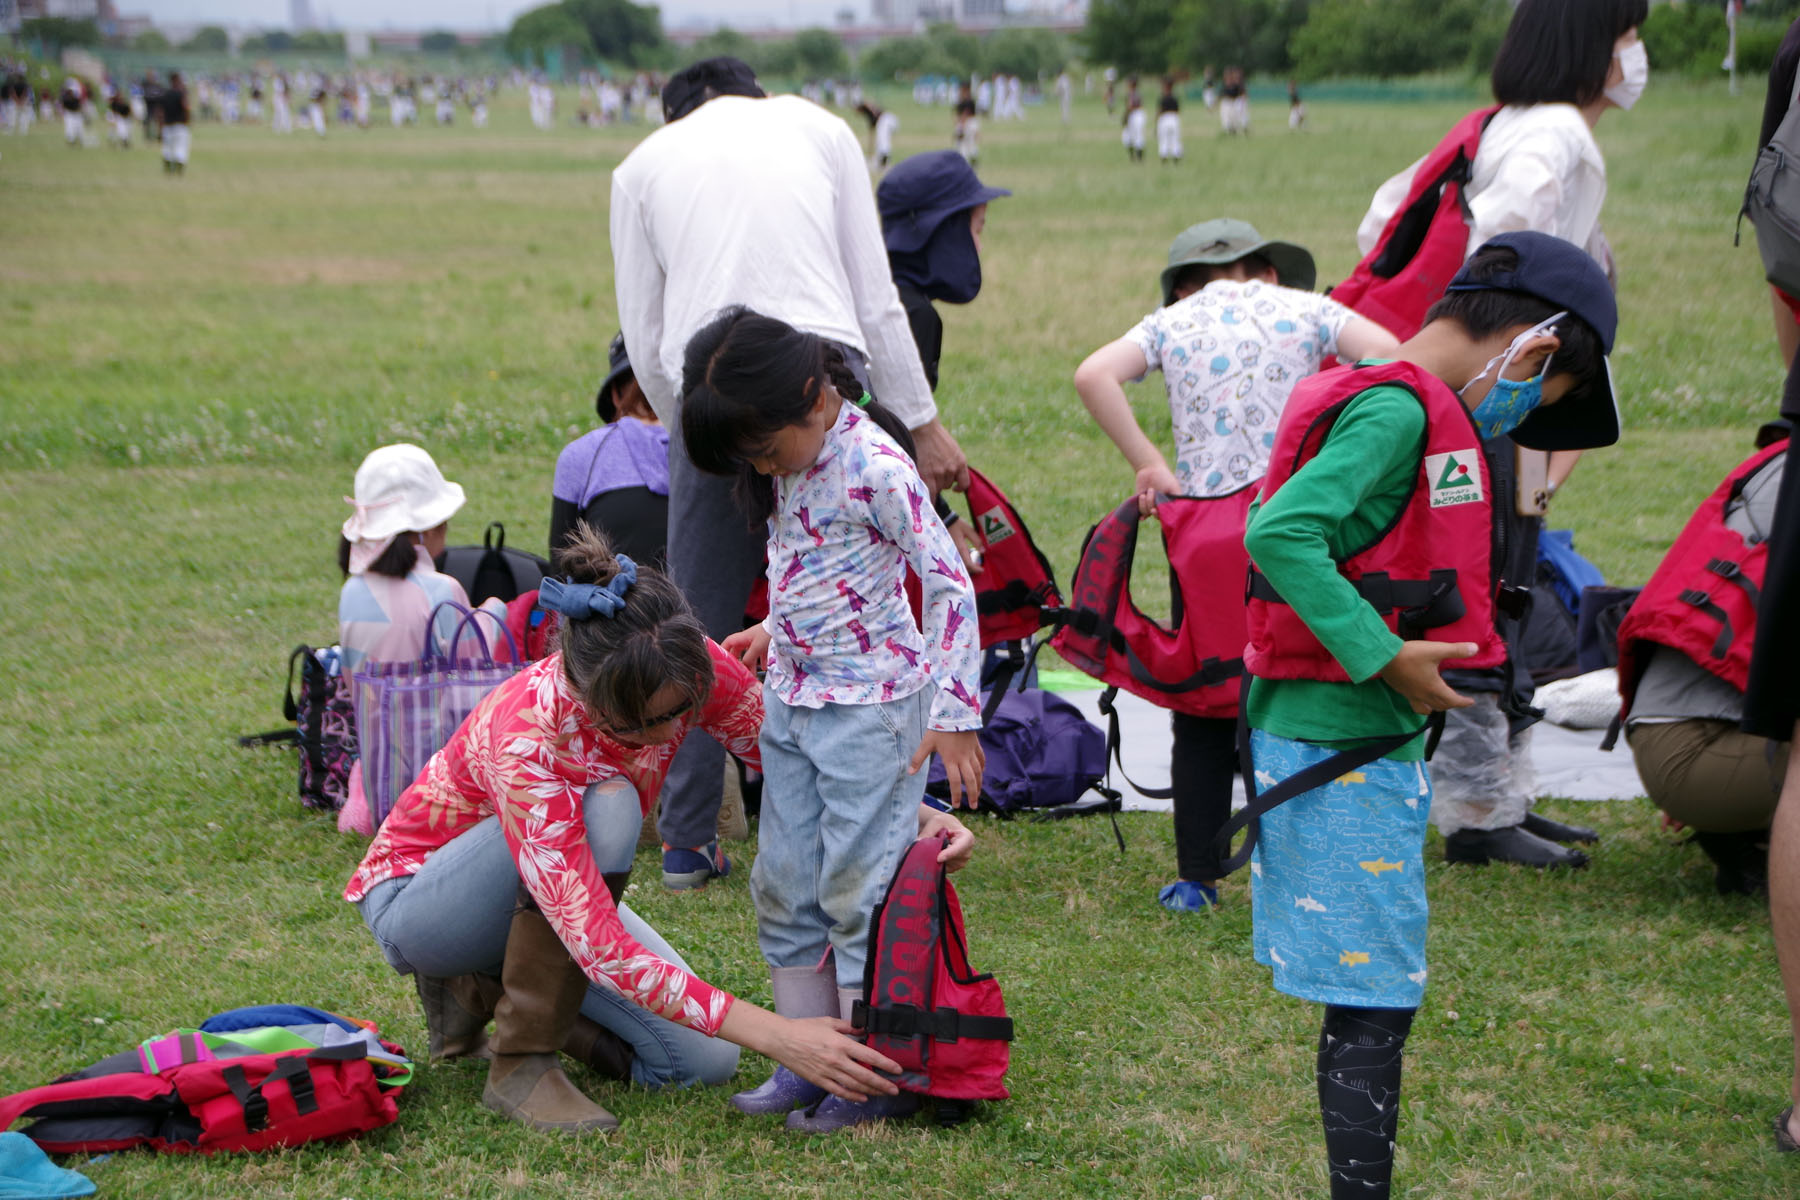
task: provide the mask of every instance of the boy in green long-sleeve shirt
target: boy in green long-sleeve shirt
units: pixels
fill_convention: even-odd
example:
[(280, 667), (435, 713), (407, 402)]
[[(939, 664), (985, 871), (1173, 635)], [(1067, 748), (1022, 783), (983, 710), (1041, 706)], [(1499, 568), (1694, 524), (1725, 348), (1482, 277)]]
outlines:
[(1385, 754), (1263, 816), (1252, 871), (1255, 956), (1272, 969), (1276, 990), (1325, 1004), (1316, 1076), (1334, 1196), (1387, 1196), (1397, 1118), (1402, 1049), (1425, 984), (1426, 904), (1421, 856), (1431, 793), (1420, 736), (1427, 714), (1469, 704), (1442, 682), (1439, 665), (1497, 663), (1504, 650), (1493, 627), (1492, 502), (1479, 440), (1507, 432), (1534, 449), (1592, 448), (1617, 441), (1618, 419), (1605, 360), (1616, 328), (1616, 306), (1604, 275), (1578, 247), (1547, 235), (1518, 232), (1493, 239), (1468, 260), (1421, 330), (1386, 363), (1365, 363), (1316, 376), (1294, 389), (1276, 437), (1274, 455), (1245, 538), (1254, 565), (1247, 664), (1253, 677), (1246, 707), (1259, 792), (1345, 750), (1388, 741)]

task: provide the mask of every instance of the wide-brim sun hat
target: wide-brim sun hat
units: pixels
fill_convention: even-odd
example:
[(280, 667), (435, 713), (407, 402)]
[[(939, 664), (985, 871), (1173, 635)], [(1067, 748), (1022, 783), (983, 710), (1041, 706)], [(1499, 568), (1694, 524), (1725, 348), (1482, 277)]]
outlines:
[(1170, 249), (1167, 268), (1161, 273), (1160, 284), (1165, 306), (1174, 302), (1173, 284), (1183, 268), (1192, 265), (1225, 265), (1253, 254), (1260, 254), (1274, 266), (1279, 285), (1307, 291), (1313, 290), (1316, 282), (1316, 266), (1310, 252), (1297, 245), (1263, 238), (1253, 225), (1237, 219), (1219, 218), (1191, 226), (1176, 237)]
[(984, 185), (966, 159), (956, 149), (915, 154), (894, 165), (884, 176), (875, 194), (888, 252), (905, 254), (920, 251), (942, 223), (952, 215), (1012, 194), (1008, 189)]
[(1466, 265), (1449, 284), (1447, 291), (1500, 290), (1527, 293), (1586, 322), (1597, 333), (1604, 356), (1600, 373), (1587, 387), (1563, 396), (1557, 404), (1537, 406), (1509, 436), (1526, 448), (1548, 451), (1590, 449), (1613, 445), (1620, 439), (1621, 423), (1609, 358), (1616, 335), (1618, 315), (1615, 294), (1603, 270), (1587, 252), (1563, 239), (1533, 230), (1496, 235), (1476, 251), (1477, 256), (1491, 247), (1506, 247), (1517, 255), (1516, 267), (1476, 280), (1469, 277)]
[(466, 503), (463, 487), (445, 479), (429, 453), (415, 445), (402, 443), (377, 448), (366, 457), (356, 472), (354, 494), (355, 513), (343, 523), (342, 534), (351, 541), (379, 541), (407, 532), (423, 532), (444, 524)]

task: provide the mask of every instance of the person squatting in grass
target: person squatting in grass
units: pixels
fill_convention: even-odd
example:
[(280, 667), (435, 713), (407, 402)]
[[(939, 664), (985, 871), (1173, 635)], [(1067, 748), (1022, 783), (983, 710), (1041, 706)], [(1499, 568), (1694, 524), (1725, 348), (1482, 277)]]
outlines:
[[(1386, 329), (1311, 291), (1317, 275), (1311, 254), (1300, 246), (1265, 239), (1247, 222), (1221, 218), (1191, 226), (1174, 240), (1160, 281), (1163, 304), (1124, 335), (1087, 356), (1073, 378), (1083, 403), (1135, 472), (1133, 484), (1143, 516), (1153, 514), (1159, 496), (1222, 497), (1256, 485), (1267, 469), (1276, 429), (1291, 389), (1333, 355), (1348, 361), (1390, 354), (1399, 343)], [(1171, 773), (1179, 877), (1159, 893), (1159, 903), (1174, 912), (1198, 912), (1216, 903), (1222, 862), (1213, 840), (1229, 818), (1236, 753), (1237, 719), (1174, 712)], [(1152, 370), (1163, 372), (1177, 455), (1174, 472), (1138, 424), (1123, 386)]]
[[(848, 1013), (862, 986), (872, 908), (912, 840), (932, 753), (944, 760), (952, 803), (978, 801), (984, 764), (980, 743), (979, 648), (973, 591), (955, 544), (933, 510), (902, 423), (863, 393), (837, 344), (737, 306), (702, 328), (686, 346), (681, 435), (696, 468), (737, 478), (742, 505), (768, 522), (769, 615), (762, 625), (727, 638), (724, 645), (748, 664), (767, 667), (760, 751), (766, 780), (758, 851), (751, 878), (762, 950), (771, 970), (777, 1012), (799, 1018)], [(786, 1113), (789, 1129), (820, 1131), (912, 1113), (919, 1100), (911, 1091), (862, 1101), (838, 1098), (780, 1068), (763, 1086), (732, 1098), (746, 1113)], [(905, 584), (909, 566), (922, 585), (923, 630), (915, 620)]]
[[(671, 946), (623, 902), (643, 819), (657, 797), (675, 750), (692, 729), (705, 729), (753, 764), (765, 711), (754, 675), (706, 636), (677, 588), (663, 574), (613, 554), (602, 537), (583, 524), (559, 552), (564, 577), (544, 580), (539, 603), (561, 615), (560, 648), (491, 691), (401, 796), (345, 889), (395, 970), (414, 974), (427, 1017), (432, 1057), (491, 1056), (483, 1104), (533, 1128), (574, 1133), (616, 1127), (617, 1120), (575, 1088), (559, 1066), (560, 1050), (610, 1078), (656, 1087), (723, 1083), (736, 1072), (739, 1045), (766, 1054), (808, 1085), (855, 1103), (898, 1090), (879, 1074), (898, 1065), (853, 1039), (834, 1011), (795, 1020), (769, 1013), (694, 976)], [(897, 835), (952, 833), (941, 859), (955, 867), (967, 858), (973, 838), (951, 815), (918, 804), (892, 818)]]
[[(1325, 1004), (1316, 1072), (1333, 1198), (1389, 1195), (1404, 1043), (1426, 982), (1427, 910), (1422, 855), (1432, 787), (1423, 760), (1424, 715), (1469, 705), (1438, 674), (1447, 662), (1494, 663), (1505, 651), (1493, 623), (1490, 534), (1494, 502), (1479, 439), (1515, 430), (1520, 443), (1546, 449), (1592, 448), (1617, 441), (1618, 419), (1604, 355), (1613, 342), (1617, 309), (1604, 273), (1585, 253), (1562, 239), (1530, 232), (1506, 235), (1477, 250), (1393, 361), (1342, 367), (1302, 382), (1289, 398), (1245, 540), (1250, 558), (1280, 600), (1254, 589), (1249, 605), (1247, 717), (1258, 784), (1265, 789), (1348, 748), (1413, 735), (1385, 755), (1263, 815), (1252, 868), (1254, 953), (1281, 992)], [(1453, 568), (1456, 602), (1412, 622), (1391, 608), (1385, 617), (1354, 583), (1422, 579)]]

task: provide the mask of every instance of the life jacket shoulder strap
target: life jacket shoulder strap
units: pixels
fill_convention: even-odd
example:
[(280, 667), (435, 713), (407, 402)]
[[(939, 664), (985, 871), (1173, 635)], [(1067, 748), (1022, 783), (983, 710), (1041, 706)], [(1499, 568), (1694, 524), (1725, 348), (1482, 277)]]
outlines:
[(928, 1037), (943, 1042), (955, 1042), (962, 1038), (1010, 1041), (1014, 1039), (1014, 1021), (1009, 1017), (993, 1017), (969, 1015), (950, 1008), (924, 1009), (916, 1006), (901, 1004), (878, 1007), (857, 999), (853, 1006), (851, 1020), (853, 1027), (864, 1032), (907, 1038)]

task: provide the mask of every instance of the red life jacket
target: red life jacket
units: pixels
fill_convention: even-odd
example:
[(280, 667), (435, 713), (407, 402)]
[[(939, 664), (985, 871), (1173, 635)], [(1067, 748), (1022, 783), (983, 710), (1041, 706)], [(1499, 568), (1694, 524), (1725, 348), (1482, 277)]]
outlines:
[[(1458, 396), (1439, 380), (1413, 364), (1398, 361), (1376, 365), (1341, 367), (1306, 378), (1295, 387), (1284, 411), (1260, 494), (1265, 501), (1316, 455), (1338, 416), (1353, 398), (1376, 385), (1396, 385), (1412, 394), (1425, 410), (1427, 428), (1414, 489), (1399, 517), (1377, 539), (1336, 565), (1401, 638), (1475, 643), (1481, 648), (1471, 658), (1446, 660), (1445, 667), (1490, 667), (1506, 661), (1506, 647), (1494, 623), (1495, 563), (1493, 496), (1479, 434)], [(1259, 677), (1348, 682), (1348, 674), (1252, 565), (1248, 612), (1247, 670)]]
[(1067, 613), (1050, 643), (1067, 662), (1099, 680), (1166, 708), (1202, 717), (1234, 717), (1237, 713), (1246, 640), (1244, 597), (1248, 559), (1242, 541), (1255, 484), (1221, 497), (1167, 497), (1157, 507), (1164, 547), (1177, 595), (1178, 618), (1172, 628), (1142, 613), (1130, 595), (1130, 578), (1140, 523), (1137, 497), (1128, 498), (1090, 532), (1073, 580)]
[(895, 1081), (904, 1089), (945, 1099), (966, 1100), (1005, 1099), (1009, 1094), (1004, 1083), (1013, 1031), (998, 984), (991, 974), (976, 974), (970, 965), (962, 915), (956, 893), (937, 857), (948, 839), (936, 837), (918, 839), (903, 856), (883, 899), (873, 911), (862, 998), (853, 1005), (852, 1024), (867, 1033), (867, 1044), (901, 1065), (903, 1072)]
[(397, 1119), (396, 1086), (383, 1087), (378, 1080), (400, 1072), (370, 1060), (366, 1046), (355, 1044), (222, 1058), (213, 1057), (202, 1036), (186, 1032), (160, 1041), (154, 1061), (136, 1049), (116, 1054), (49, 1084), (0, 1099), (0, 1131), (23, 1117), (37, 1120), (23, 1131), (48, 1153), (97, 1153), (141, 1146), (172, 1153), (255, 1151), (347, 1137), (385, 1126)]
[(1652, 645), (1669, 646), (1740, 691), (1746, 688), (1760, 592), (1769, 550), (1766, 542), (1751, 544), (1725, 524), (1726, 507), (1740, 494), (1747, 480), (1770, 461), (1788, 451), (1784, 440), (1759, 451), (1740, 463), (1696, 510), (1631, 607), (1619, 629), (1619, 680), (1624, 716), (1628, 714)]
[(1345, 281), (1329, 291), (1329, 296), (1405, 340), (1418, 332), (1429, 307), (1444, 295), (1450, 281), (1466, 260), (1470, 230), (1470, 214), (1464, 194), (1483, 132), (1498, 106), (1472, 112), (1456, 124), (1417, 168), (1405, 201), (1387, 221), (1375, 246)]
[(1001, 490), (971, 466), (969, 487), (965, 495), (973, 525), (984, 551), (983, 571), (974, 577), (981, 647), (1034, 637), (1043, 622), (1042, 608), (1060, 606), (1061, 599), (1050, 564), (1036, 545), (1021, 517)]

